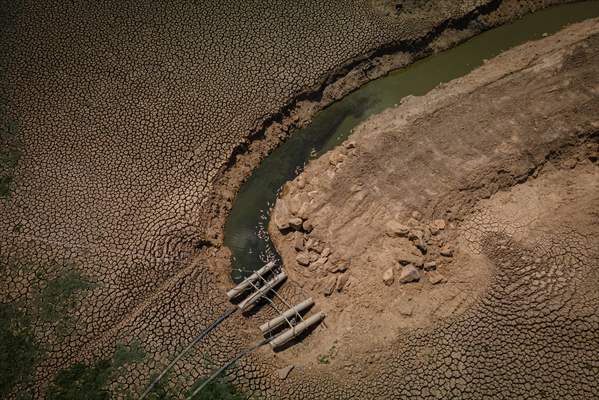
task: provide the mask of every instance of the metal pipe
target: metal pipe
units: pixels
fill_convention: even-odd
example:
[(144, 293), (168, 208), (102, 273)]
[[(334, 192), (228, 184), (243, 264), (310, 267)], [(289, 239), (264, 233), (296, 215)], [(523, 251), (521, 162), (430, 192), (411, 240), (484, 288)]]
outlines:
[(234, 298), (240, 294), (244, 291), (249, 287), (251, 283), (255, 281), (263, 275), (270, 271), (275, 265), (275, 261), (273, 260), (268, 263), (260, 269), (248, 277), (243, 281), (233, 288), (228, 291), (227, 295), (230, 300)]
[(309, 298), (304, 301), (289, 309), (282, 314), (263, 324), (259, 327), (263, 334), (265, 334), (281, 325), (291, 318), (297, 314), (297, 315), (304, 310), (314, 304), (313, 298)]
[(262, 297), (270, 290), (288, 277), (286, 275), (284, 272), (281, 272), (272, 279), (266, 283), (255, 292), (237, 305), (243, 312), (250, 306), (256, 302)]
[(285, 331), (273, 339), (270, 343), (272, 348), (278, 347), (295, 337), (308, 328), (313, 325), (317, 324), (325, 318), (325, 314), (321, 311), (310, 317), (306, 319), (292, 328)]

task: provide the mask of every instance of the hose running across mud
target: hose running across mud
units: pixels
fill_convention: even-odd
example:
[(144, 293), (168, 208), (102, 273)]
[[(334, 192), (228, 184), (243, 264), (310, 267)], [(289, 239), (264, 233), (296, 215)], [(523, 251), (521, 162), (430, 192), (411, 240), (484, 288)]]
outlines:
[(262, 346), (268, 344), (273, 338), (265, 338), (256, 343), (255, 345), (243, 351), (215, 372), (209, 377), (197, 388), (187, 397), (187, 400), (191, 400), (207, 385), (213, 380), (221, 373), (232, 365), (240, 359), (245, 356), (256, 350)]
[(217, 319), (203, 331), (184, 349), (178, 354), (160, 374), (148, 387), (141, 396), (139, 400), (142, 400), (153, 390), (155, 386), (166, 374), (191, 348), (197, 344), (209, 333), (221, 323), (230, 316), (238, 310), (238, 307), (231, 307), (226, 311)]

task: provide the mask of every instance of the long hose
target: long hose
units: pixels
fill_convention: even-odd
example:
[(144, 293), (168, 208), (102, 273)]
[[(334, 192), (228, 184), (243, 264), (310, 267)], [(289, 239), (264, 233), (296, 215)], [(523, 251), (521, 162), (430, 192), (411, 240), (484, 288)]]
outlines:
[(187, 397), (187, 400), (191, 400), (207, 385), (226, 369), (243, 357), (248, 354), (254, 351), (260, 347), (270, 342), (271, 338), (267, 338), (260, 341), (253, 346), (243, 351), (215, 372), (209, 377), (197, 388)]
[(216, 320), (196, 337), (186, 348), (182, 350), (148, 387), (141, 396), (139, 400), (142, 400), (153, 390), (155, 386), (166, 374), (190, 349), (198, 343), (210, 332), (215, 328), (222, 322), (231, 315), (238, 310), (238, 307), (232, 307), (225, 312)]

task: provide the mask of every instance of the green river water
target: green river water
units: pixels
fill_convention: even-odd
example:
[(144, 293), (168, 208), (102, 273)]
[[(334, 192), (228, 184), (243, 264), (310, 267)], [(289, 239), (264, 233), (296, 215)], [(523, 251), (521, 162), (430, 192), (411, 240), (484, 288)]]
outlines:
[(546, 33), (551, 34), (568, 24), (599, 16), (599, 0), (556, 6), (528, 15), (517, 21), (485, 32), (454, 48), (431, 56), (369, 83), (318, 113), (309, 126), (293, 131), (289, 138), (261, 162), (239, 191), (225, 227), (225, 245), (233, 251), (232, 278), (237, 282), (263, 265), (266, 260), (280, 259), (266, 231), (270, 211), (283, 184), (297, 176), (307, 162), (333, 148), (347, 138), (353, 128), (370, 116), (392, 106), (408, 95), (423, 95), (439, 84), (462, 76), (481, 65), (485, 59), (489, 59), (510, 48), (530, 40), (539, 39)]

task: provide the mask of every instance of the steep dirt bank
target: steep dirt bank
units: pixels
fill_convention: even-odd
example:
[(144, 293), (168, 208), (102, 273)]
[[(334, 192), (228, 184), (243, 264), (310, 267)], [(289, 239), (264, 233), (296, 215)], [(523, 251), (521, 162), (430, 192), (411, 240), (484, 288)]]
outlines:
[[(418, 396), (497, 396), (537, 398), (596, 395), (599, 389), (587, 366), (596, 365), (599, 346), (597, 305), (599, 210), (599, 19), (569, 27), (554, 36), (509, 50), (463, 78), (442, 85), (425, 96), (406, 98), (401, 104), (378, 115), (358, 127), (346, 143), (309, 164), (299, 177), (286, 185), (274, 209), (269, 231), (285, 262), (286, 271), (327, 314), (327, 328), (320, 328), (298, 347), (280, 354), (281, 362), (295, 362), (304, 374), (319, 376), (329, 373), (342, 384), (340, 392), (362, 393), (366, 398), (389, 398), (383, 387)], [(351, 381), (367, 376), (374, 380), (371, 393), (355, 386)], [(510, 374), (515, 362), (525, 366), (517, 376)], [(546, 384), (559, 374), (564, 384)], [(327, 356), (328, 363), (319, 363), (320, 356)]]

